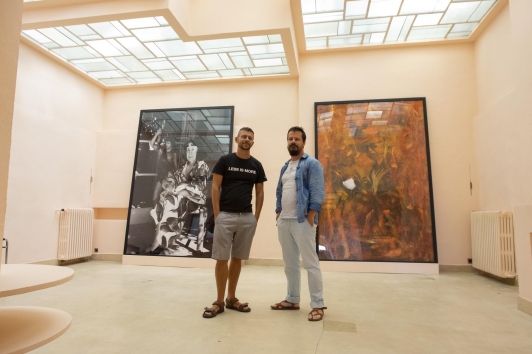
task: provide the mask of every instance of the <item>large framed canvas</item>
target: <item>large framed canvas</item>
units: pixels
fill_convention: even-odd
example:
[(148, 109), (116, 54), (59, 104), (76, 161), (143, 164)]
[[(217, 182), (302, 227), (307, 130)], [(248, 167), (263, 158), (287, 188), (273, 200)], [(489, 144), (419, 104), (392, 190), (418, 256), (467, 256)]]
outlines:
[(234, 113), (234, 106), (210, 107), (155, 110), (141, 110), (129, 206), (124, 255), (133, 255), (195, 257), (210, 258), (212, 249), (212, 234), (209, 230), (213, 217), (211, 193), (212, 177), (212, 169), (220, 157), (231, 152), (232, 145), (231, 141)]
[(436, 240), (425, 98), (407, 98), (357, 101), (325, 102), (315, 103), (316, 141), (316, 155), (324, 169), (326, 198), (319, 216), (318, 232), (319, 259), (329, 261), (363, 261), (437, 263)]

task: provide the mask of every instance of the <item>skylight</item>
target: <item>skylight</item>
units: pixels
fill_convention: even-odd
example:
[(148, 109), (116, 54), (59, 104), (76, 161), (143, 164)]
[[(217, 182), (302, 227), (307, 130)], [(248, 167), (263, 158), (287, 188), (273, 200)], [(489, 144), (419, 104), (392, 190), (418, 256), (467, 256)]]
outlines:
[[(51, 53), (72, 65), (89, 76), (107, 86), (116, 85), (132, 85), (140, 83), (155, 83), (207, 79), (215, 79), (290, 74), (280, 33), (278, 34), (184, 42), (163, 17), (150, 17), (58, 27), (22, 30), (22, 35)], [(330, 9), (325, 0), (320, 8)], [(461, 28), (460, 33), (468, 28)]]
[(480, 22), (498, 0), (300, 0), (302, 8), (306, 48), (310, 50), (341, 47), (358, 46), (366, 44), (398, 43), (433, 40), (443, 40), (451, 38), (468, 38)]

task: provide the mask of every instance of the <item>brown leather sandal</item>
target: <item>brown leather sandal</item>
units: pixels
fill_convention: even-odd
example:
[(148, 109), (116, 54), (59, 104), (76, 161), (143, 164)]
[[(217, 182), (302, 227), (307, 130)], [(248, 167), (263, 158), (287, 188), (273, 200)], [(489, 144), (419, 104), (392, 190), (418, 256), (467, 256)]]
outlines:
[[(246, 302), (247, 303), (241, 303), (238, 307), (233, 305), (240, 300), (237, 298), (230, 300), (226, 298), (226, 308), (228, 309), (232, 309), (241, 312), (250, 312), (251, 310), (248, 305), (250, 305)], [(247, 309), (244, 308), (247, 307)]]
[(216, 317), (217, 314), (225, 312), (224, 311), (224, 305), (222, 302), (216, 301), (211, 304), (219, 306), (219, 309), (217, 311), (214, 307), (214, 306), (209, 308), (207, 307), (204, 308), (203, 318), (212, 318)]
[[(271, 309), (274, 310), (300, 310), (300, 306), (299, 305), (295, 306), (295, 304), (287, 301), (285, 300), (284, 300), (279, 303), (277, 303), (273, 305), (271, 305)], [(284, 306), (283, 303), (289, 304), (291, 306)]]
[[(323, 310), (327, 309), (327, 307), (324, 307), (320, 308), (313, 308), (311, 312), (310, 311), (308, 320), (311, 321), (320, 321), (322, 320), (324, 316), (324, 312)], [(319, 316), (318, 318), (314, 318), (314, 316)], [(322, 310), (320, 314), (319, 310)]]

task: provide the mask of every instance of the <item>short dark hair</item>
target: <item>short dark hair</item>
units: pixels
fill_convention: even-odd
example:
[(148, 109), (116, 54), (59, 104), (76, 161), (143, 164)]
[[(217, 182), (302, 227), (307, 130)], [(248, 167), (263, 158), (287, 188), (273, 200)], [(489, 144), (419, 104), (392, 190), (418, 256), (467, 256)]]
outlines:
[(306, 134), (303, 128), (299, 126), (294, 126), (290, 128), (287, 133), (287, 139), (290, 132), (301, 132), (302, 134), (302, 138), (303, 142), (306, 142)]
[(188, 148), (188, 146), (196, 146), (197, 148), (197, 144), (192, 140), (190, 140), (185, 143), (185, 147)]
[(249, 127), (243, 127), (239, 129), (237, 136), (239, 136), (239, 135), (242, 130), (250, 132), (254, 134), (254, 131)]

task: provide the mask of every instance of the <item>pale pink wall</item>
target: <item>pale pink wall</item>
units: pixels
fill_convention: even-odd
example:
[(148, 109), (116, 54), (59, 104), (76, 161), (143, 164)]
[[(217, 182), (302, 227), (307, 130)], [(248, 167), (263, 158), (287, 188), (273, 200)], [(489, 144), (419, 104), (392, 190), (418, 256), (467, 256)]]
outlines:
[(5, 233), (10, 241), (9, 263), (22, 263), (53, 259), (57, 258), (57, 209), (72, 207), (92, 207), (92, 200), (90, 181), (91, 169), (94, 169), (94, 158), (96, 147), (96, 132), (101, 126), (104, 91), (26, 45), (21, 44), (20, 49), (13, 125)]
[[(14, 103), (18, 58), (19, 33), (21, 28), (22, 8), (22, 0), (14, 1), (7, 6), (2, 3), (0, 13), (0, 48), (0, 157), (0, 242), (2, 242), (4, 235), (4, 225), (6, 210), (6, 203), (8, 187), (8, 177), (10, 154), (11, 137)], [(2, 250), (0, 247), (0, 264), (2, 264)]]
[(515, 205), (523, 205), (532, 204), (532, 190), (529, 177), (532, 173), (532, 160), (529, 155), (532, 150), (532, 122), (529, 106), (532, 98), (532, 25), (524, 14), (532, 12), (532, 2), (528, 1), (512, 0), (509, 4), (490, 25), (475, 44), (476, 72), (478, 92), (478, 114), (474, 119), (474, 138), (480, 193), (478, 210), (510, 210)]
[(120, 220), (94, 220), (93, 239), (93, 247), (98, 249), (98, 254), (122, 254), (124, 247), (124, 242), (127, 222)]
[(475, 56), (478, 105), (478, 114), (473, 119), (474, 127), (475, 174), (479, 191), (478, 205), (474, 206), (476, 210), (511, 210), (512, 202), (512, 174), (511, 167), (513, 163), (512, 154), (513, 139), (509, 139), (514, 133), (517, 128), (512, 120), (517, 119), (512, 112), (515, 102), (515, 71), (509, 6), (506, 6), (477, 40), (475, 44)]
[[(419, 97), (426, 97), (430, 146), (439, 264), (455, 265), (467, 264), (467, 259), (471, 257), (470, 228), (469, 215), (473, 201), (469, 188), (469, 166), (473, 163), (471, 139), (472, 135), (471, 119), (476, 114), (476, 99), (473, 46), (469, 44), (455, 45), (429, 45), (404, 48), (341, 52), (300, 56), (300, 90), (299, 94), (300, 122), (308, 131), (314, 130), (314, 102), (369, 99)], [(307, 146), (314, 146), (314, 134), (307, 141)]]
[[(103, 131), (98, 133), (98, 142), (95, 183), (96, 187), (94, 205), (98, 207), (128, 207), (133, 163), (140, 110), (145, 109), (217, 106), (235, 106), (235, 126), (250, 126), (255, 132), (255, 143), (251, 154), (263, 163), (268, 179), (265, 185), (265, 201), (251, 253), (251, 258), (280, 259), (281, 255), (275, 224), (275, 190), (278, 174), (282, 165), (288, 158), (285, 132), (298, 122), (298, 79), (270, 79), (262, 80), (231, 82), (214, 82), (197, 84), (112, 90), (107, 91), (105, 97), (105, 115)], [(122, 253), (122, 247), (117, 247), (107, 253)], [(116, 237), (123, 240), (124, 234), (117, 234)], [(104, 224), (99, 232), (104, 233)], [(116, 244), (109, 240), (109, 244)]]
[(504, 9), (475, 43), (475, 55), (479, 113), (474, 118), (474, 144), (480, 193), (478, 210), (506, 210), (516, 212), (514, 216), (517, 261), (520, 287), (520, 296), (530, 301), (532, 297), (532, 286), (529, 271), (520, 266), (532, 264), (532, 255), (529, 250), (517, 247), (530, 244), (529, 236), (532, 229), (527, 230), (532, 204), (532, 186), (530, 182), (532, 174), (532, 121), (530, 106), (532, 98), (532, 23), (529, 18), (532, 11), (532, 0), (510, 0), (509, 6)]

